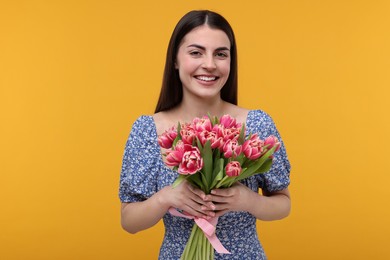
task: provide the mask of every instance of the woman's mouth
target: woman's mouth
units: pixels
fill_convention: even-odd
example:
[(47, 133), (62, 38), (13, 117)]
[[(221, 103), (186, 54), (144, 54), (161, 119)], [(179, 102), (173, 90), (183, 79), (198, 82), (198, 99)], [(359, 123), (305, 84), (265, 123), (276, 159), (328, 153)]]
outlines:
[(195, 78), (202, 81), (209, 82), (217, 80), (219, 77), (213, 76), (195, 76)]

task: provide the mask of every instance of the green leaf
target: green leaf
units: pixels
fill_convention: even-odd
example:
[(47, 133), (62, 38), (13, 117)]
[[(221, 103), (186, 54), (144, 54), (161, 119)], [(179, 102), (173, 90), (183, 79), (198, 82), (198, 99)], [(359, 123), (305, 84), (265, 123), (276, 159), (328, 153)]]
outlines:
[(219, 149), (215, 149), (213, 152), (213, 171), (212, 178), (210, 179), (215, 179), (215, 178), (218, 174), (218, 173), (223, 166), (223, 158), (221, 158), (221, 153)]
[(232, 178), (226, 175), (216, 184), (215, 188), (217, 188), (217, 189), (221, 187), (226, 187), (226, 183)]
[(208, 111), (207, 116), (209, 119), (213, 127), (215, 124), (215, 120), (214, 119)]
[(177, 131), (177, 135), (173, 142), (172, 147), (174, 147), (178, 141), (182, 139), (181, 136), (180, 132), (181, 130), (181, 126), (180, 122), (178, 122)]
[(201, 184), (200, 188), (207, 194), (209, 193), (209, 183), (208, 183), (206, 178), (204, 174), (201, 173), (203, 172), (200, 172), (199, 177), (201, 180)]
[(259, 173), (264, 173), (270, 170), (272, 166), (273, 160), (270, 158), (268, 158), (256, 172)]
[(210, 189), (213, 189), (218, 182), (223, 179), (223, 175), (224, 169), (223, 164), (224, 166), (224, 160), (225, 159), (221, 158), (214, 164), (215, 166), (213, 173), (213, 180), (211, 186), (210, 184)]
[(247, 160), (242, 164), (241, 165), (242, 168), (248, 168), (255, 164), (256, 162), (257, 161), (250, 160), (245, 157)]
[(216, 161), (220, 159), (221, 157), (221, 153), (220, 149), (215, 149), (214, 152), (214, 160)]
[(245, 157), (246, 158), (244, 154), (242, 153), (234, 159), (236, 160), (234, 161), (238, 161), (240, 164), (242, 166), (244, 162)]
[(176, 179), (172, 185), (172, 188), (174, 188), (178, 186), (180, 184), (187, 178), (188, 178), (188, 175), (182, 175), (180, 174)]
[[(250, 165), (245, 172), (240, 175), (237, 179), (240, 180), (244, 179), (258, 173), (258, 171), (266, 161), (266, 160), (270, 159), (269, 157), (273, 154), (276, 148), (277, 147), (273, 147), (273, 148), (266, 152), (264, 155), (257, 159), (257, 161), (253, 164)], [(271, 163), (272, 165), (272, 161), (271, 159)]]
[(245, 139), (245, 123), (243, 123), (241, 128), (238, 140), (238, 144), (241, 145), (244, 143)]
[(199, 139), (197, 137), (195, 138), (196, 140), (197, 146), (201, 154), (202, 154), (203, 150), (203, 147)]
[(200, 178), (201, 178), (201, 173), (197, 173), (190, 175), (187, 180), (192, 184), (196, 184), (194, 185), (201, 189), (204, 190), (205, 187), (204, 186)]
[(208, 184), (212, 183), (211, 182), (212, 176), (213, 163), (212, 152), (210, 141), (207, 141), (204, 146), (203, 149), (201, 156), (202, 155), (204, 165), (203, 166), (203, 173), (206, 178)]

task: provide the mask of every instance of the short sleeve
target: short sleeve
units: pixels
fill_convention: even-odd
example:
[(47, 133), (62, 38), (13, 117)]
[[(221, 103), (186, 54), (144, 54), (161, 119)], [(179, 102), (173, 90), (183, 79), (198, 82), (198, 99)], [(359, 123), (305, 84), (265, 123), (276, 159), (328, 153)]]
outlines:
[(159, 148), (155, 139), (156, 135), (154, 122), (152, 116), (140, 116), (134, 123), (130, 134), (126, 144), (122, 163), (122, 167), (120, 177), (119, 197), (122, 202), (133, 202), (145, 200), (154, 194), (157, 190), (157, 175), (159, 170), (158, 161), (160, 154)]
[(290, 171), (291, 167), (287, 155), (286, 149), (282, 139), (276, 127), (274, 122), (270, 116), (264, 112), (260, 110), (254, 110), (249, 113), (247, 121), (248, 126), (248, 130), (254, 133), (258, 133), (260, 138), (264, 139), (269, 136), (272, 135), (276, 136), (281, 143), (281, 147), (274, 155), (273, 164), (270, 170), (264, 174), (260, 174), (256, 175), (260, 188), (267, 191), (272, 192), (279, 191), (284, 189), (288, 187), (290, 183)]

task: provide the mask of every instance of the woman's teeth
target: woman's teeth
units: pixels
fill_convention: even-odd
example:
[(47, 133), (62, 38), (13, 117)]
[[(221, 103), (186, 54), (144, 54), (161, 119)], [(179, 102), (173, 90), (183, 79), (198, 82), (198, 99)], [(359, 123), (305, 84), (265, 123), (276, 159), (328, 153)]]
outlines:
[(217, 79), (217, 77), (213, 77), (201, 76), (197, 76), (196, 78), (203, 81), (213, 81)]

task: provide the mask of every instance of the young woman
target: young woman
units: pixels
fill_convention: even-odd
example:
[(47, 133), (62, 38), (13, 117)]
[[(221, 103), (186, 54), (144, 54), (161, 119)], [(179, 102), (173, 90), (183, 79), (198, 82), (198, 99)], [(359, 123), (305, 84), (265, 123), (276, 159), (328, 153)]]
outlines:
[[(290, 211), (290, 196), (288, 191), (290, 166), (283, 143), (271, 118), (261, 110), (248, 110), (237, 106), (237, 61), (236, 44), (233, 31), (228, 22), (219, 14), (209, 11), (190, 11), (177, 24), (169, 42), (164, 75), (160, 96), (154, 116), (140, 116), (133, 125), (132, 130), (126, 145), (120, 181), (120, 190), (119, 195), (122, 203), (121, 220), (123, 228), (132, 234), (153, 226), (162, 218), (165, 226), (165, 235), (160, 251), (159, 259), (179, 259), (187, 242), (194, 222), (184, 218), (173, 216), (167, 212), (170, 207), (177, 208), (197, 217), (219, 217), (216, 235), (231, 254), (215, 254), (215, 259), (266, 259), (264, 252), (257, 235), (256, 226), (256, 219), (265, 220), (276, 220), (286, 217)], [(274, 164), (269, 172), (251, 177), (227, 189), (216, 189), (208, 196), (185, 181), (173, 189), (171, 185), (177, 177), (177, 173), (165, 166), (157, 139), (161, 133), (180, 122), (188, 122), (197, 117), (201, 117), (209, 113), (219, 117), (227, 113), (236, 118), (238, 122), (245, 123), (248, 132), (257, 133), (263, 139), (271, 134), (277, 136), (282, 144), (280, 149), (274, 156)], [(262, 195), (257, 192), (262, 189)]]

